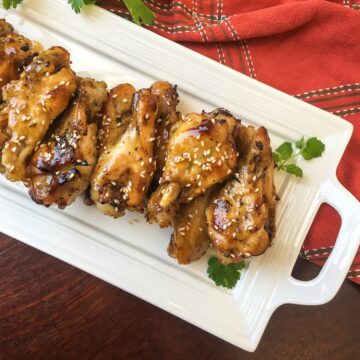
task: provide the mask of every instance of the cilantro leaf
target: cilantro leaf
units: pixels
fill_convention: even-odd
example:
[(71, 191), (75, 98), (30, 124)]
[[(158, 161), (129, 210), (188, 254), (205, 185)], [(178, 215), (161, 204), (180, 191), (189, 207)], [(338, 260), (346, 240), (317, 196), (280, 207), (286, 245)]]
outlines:
[(273, 153), (274, 159), (275, 164), (278, 164), (279, 163), (281, 159), (280, 160), (280, 155), (277, 153), (275, 152)]
[(275, 151), (275, 153), (277, 153), (281, 160), (286, 160), (290, 158), (293, 152), (292, 144), (289, 142), (285, 142), (279, 146)]
[(70, 4), (72, 8), (76, 13), (80, 13), (80, 12), (84, 5), (93, 4), (97, 3), (96, 2), (96, 0), (68, 0), (68, 4)]
[(296, 141), (295, 145), (297, 149), (301, 149), (299, 150), (303, 149), (305, 142), (304, 137), (303, 136), (300, 140)]
[(309, 160), (315, 158), (320, 157), (325, 149), (325, 144), (315, 137), (314, 137), (307, 139), (305, 146), (301, 152), (301, 154), (305, 160)]
[(146, 25), (152, 25), (155, 17), (155, 14), (140, 0), (123, 0), (124, 3), (133, 19), (136, 24), (141, 25), (141, 23), (145, 24)]
[(207, 271), (209, 278), (213, 280), (217, 286), (221, 286), (230, 289), (232, 289), (240, 278), (241, 273), (240, 272), (245, 266), (245, 262), (243, 261), (239, 263), (232, 263), (225, 265), (221, 263), (217, 257), (214, 256), (209, 259), (208, 263), (208, 267)]
[(302, 177), (303, 173), (302, 169), (291, 161), (298, 156), (302, 156), (305, 160), (309, 160), (321, 156), (325, 149), (325, 144), (315, 137), (311, 137), (305, 141), (304, 137), (295, 142), (295, 146), (298, 151), (293, 154), (293, 145), (289, 142), (285, 142), (278, 147), (273, 154), (274, 162), (278, 170), (283, 170), (298, 177)]
[(303, 173), (302, 169), (298, 166), (294, 164), (287, 164), (289, 165), (284, 165), (283, 168), (287, 173), (292, 174), (298, 177), (303, 177)]
[(9, 9), (12, 7), (15, 8), (21, 3), (24, 1), (22, 0), (3, 0), (2, 3), (3, 7), (8, 10)]

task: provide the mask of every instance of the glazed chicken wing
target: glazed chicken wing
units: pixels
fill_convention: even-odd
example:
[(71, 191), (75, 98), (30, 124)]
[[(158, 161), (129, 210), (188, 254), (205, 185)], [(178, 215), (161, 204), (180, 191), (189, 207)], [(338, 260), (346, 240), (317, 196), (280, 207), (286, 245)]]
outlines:
[(2, 104), (0, 110), (0, 173), (2, 173), (5, 171), (5, 167), (3, 166), (1, 162), (2, 154), (3, 147), (10, 137), (10, 135), (8, 129), (8, 110), (5, 104)]
[[(26, 65), (31, 61), (33, 57), (37, 55), (37, 51), (40, 51), (40, 46), (31, 42), (31, 41), (23, 36), (16, 33), (11, 24), (7, 23), (4, 19), (0, 19), (0, 88), (1, 88), (12, 80), (18, 79), (23, 68)], [(10, 136), (8, 129), (8, 108), (6, 104), (2, 103), (0, 111), (0, 172), (2, 172), (6, 169), (1, 165), (1, 156), (3, 147)], [(0, 91), (0, 102), (2, 102), (3, 97)]]
[[(153, 148), (155, 137), (155, 122), (158, 107), (156, 98), (149, 89), (142, 89), (133, 94), (130, 108), (128, 108), (129, 96), (134, 90), (129, 84), (119, 89), (120, 93), (115, 98), (118, 104), (125, 104), (124, 108), (114, 109), (114, 114), (118, 113), (119, 117), (116, 121), (120, 129), (113, 138), (107, 140), (107, 146), (102, 141), (103, 152), (99, 158), (91, 182), (91, 197), (100, 211), (115, 218), (123, 215), (125, 210), (142, 211), (146, 194), (155, 169), (155, 163), (153, 157)], [(105, 132), (109, 126), (115, 127), (114, 115), (109, 117), (109, 124), (102, 128)], [(110, 105), (111, 109), (115, 105)]]
[(25, 180), (27, 162), (29, 157), (44, 137), (50, 125), (57, 116), (64, 111), (76, 90), (77, 85), (75, 75), (70, 68), (70, 57), (68, 52), (60, 47), (53, 47), (43, 52), (30, 63), (21, 74), (20, 79), (12, 81), (3, 88), (3, 95), (8, 109), (9, 129), (12, 136), (5, 145), (2, 155), (2, 163), (6, 169), (6, 176), (10, 181)]
[(176, 87), (165, 81), (157, 81), (152, 85), (150, 89), (153, 94), (157, 96), (158, 100), (159, 108), (156, 122), (154, 150), (154, 158), (156, 162), (156, 169), (153, 180), (157, 183), (162, 174), (165, 163), (166, 155), (166, 146), (169, 140), (171, 127), (178, 121), (178, 115), (176, 111), (176, 107), (179, 101)]
[(89, 78), (80, 79), (77, 93), (68, 110), (56, 122), (54, 130), (49, 138), (40, 145), (31, 158), (27, 171), (29, 194), (35, 202), (47, 206), (57, 204), (59, 208), (64, 208), (74, 202), (77, 196), (83, 193), (89, 184), (91, 175), (96, 162), (97, 126), (95, 117), (99, 112), (106, 98), (106, 84)]
[(256, 129), (252, 127), (242, 127), (239, 133), (240, 150), (242, 155), (239, 164), (239, 168), (235, 179), (229, 180), (221, 190), (217, 192), (207, 210), (208, 231), (213, 245), (216, 250), (221, 261), (225, 263), (238, 262), (245, 258), (263, 253), (270, 243), (275, 231), (275, 191), (273, 179), (273, 171), (274, 167), (269, 137), (265, 128)]
[(25, 37), (15, 32), (12, 26), (3, 19), (0, 19), (0, 87), (15, 79), (18, 79), (23, 67), (28, 64), (41, 48), (38, 44), (34, 43)]
[(132, 99), (136, 89), (130, 84), (121, 84), (110, 90), (102, 110), (99, 127), (98, 140), (98, 149), (99, 157), (107, 155), (109, 149), (117, 143), (119, 139), (124, 133), (129, 125), (131, 120), (132, 111)]
[(206, 210), (210, 202), (212, 190), (210, 190), (204, 194), (197, 197), (188, 204), (182, 204), (173, 221), (174, 232), (173, 232), (170, 243), (168, 247), (168, 252), (171, 257), (176, 258), (179, 264), (188, 264), (197, 260), (206, 252), (210, 244), (210, 240), (207, 229)]
[(225, 180), (230, 177), (237, 164), (237, 151), (234, 144), (234, 137), (240, 122), (228, 112), (222, 109), (218, 109), (212, 112), (199, 114), (190, 113), (172, 127), (169, 141), (167, 145), (167, 154), (164, 171), (159, 181), (160, 185), (156, 191), (150, 197), (147, 208), (147, 217), (149, 222), (156, 222), (162, 227), (170, 226), (180, 203), (189, 203), (197, 196), (204, 193), (214, 185)]

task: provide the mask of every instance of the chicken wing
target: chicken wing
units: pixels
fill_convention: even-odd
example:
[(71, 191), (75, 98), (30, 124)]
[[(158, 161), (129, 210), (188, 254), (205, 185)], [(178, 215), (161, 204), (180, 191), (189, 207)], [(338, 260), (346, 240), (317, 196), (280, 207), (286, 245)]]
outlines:
[[(158, 107), (156, 98), (149, 89), (143, 89), (134, 93), (130, 110), (125, 105), (123, 109), (118, 108), (115, 112), (120, 116), (118, 137), (106, 145), (102, 144), (104, 151), (100, 157), (93, 175), (91, 185), (91, 197), (100, 211), (115, 218), (123, 215), (125, 210), (139, 211), (143, 210), (145, 196), (155, 170), (155, 163), (153, 157), (153, 148), (155, 137), (155, 123)], [(129, 96), (134, 89), (128, 85), (122, 91), (127, 94), (123, 97), (119, 96), (119, 103), (128, 104)], [(110, 124), (114, 124), (114, 116), (110, 116)]]
[(34, 43), (25, 37), (15, 32), (11, 24), (7, 23), (4, 19), (0, 19), (0, 87), (15, 79), (18, 79), (23, 67), (30, 63), (33, 57), (36, 56), (41, 49), (41, 47), (38, 43)]
[(165, 164), (166, 152), (166, 146), (169, 140), (171, 126), (178, 121), (178, 116), (176, 109), (178, 102), (178, 95), (176, 87), (165, 81), (158, 81), (152, 84), (150, 89), (153, 94), (156, 95), (158, 99), (159, 109), (157, 118), (155, 131), (154, 158), (156, 162), (156, 169), (153, 180), (156, 185), (161, 176)]
[(273, 171), (274, 167), (269, 137), (265, 128), (256, 129), (252, 127), (242, 127), (239, 133), (240, 150), (242, 154), (239, 164), (239, 168), (235, 179), (229, 180), (221, 190), (216, 193), (207, 209), (207, 218), (209, 235), (221, 261), (225, 263), (238, 262), (245, 258), (263, 253), (270, 243), (275, 231), (275, 189), (273, 179)]
[(100, 111), (107, 95), (105, 83), (88, 78), (80, 79), (77, 93), (68, 110), (56, 122), (55, 129), (39, 147), (32, 156), (27, 171), (29, 193), (32, 199), (39, 204), (47, 206), (57, 204), (59, 208), (64, 208), (74, 202), (77, 196), (83, 194), (90, 182), (90, 178), (96, 161), (97, 129), (96, 116)]
[(162, 227), (170, 226), (180, 203), (187, 203), (191, 201), (197, 196), (204, 193), (214, 185), (225, 180), (230, 177), (237, 164), (237, 152), (234, 142), (234, 137), (240, 122), (224, 109), (217, 109), (210, 113), (195, 114), (191, 113), (179, 121), (172, 127), (169, 141), (167, 145), (167, 154), (164, 171), (159, 181), (160, 185), (150, 197), (147, 208), (147, 218), (150, 223), (156, 222)]
[(188, 204), (182, 204), (173, 221), (174, 230), (168, 248), (168, 252), (171, 257), (176, 258), (179, 264), (188, 264), (197, 260), (206, 252), (210, 244), (210, 240), (207, 229), (207, 223), (205, 211), (209, 204), (211, 199), (212, 190), (210, 190), (204, 194), (197, 197)]
[(13, 80), (3, 88), (3, 95), (8, 109), (9, 129), (12, 136), (5, 145), (2, 155), (2, 163), (6, 169), (6, 176), (10, 181), (25, 180), (27, 162), (29, 157), (44, 137), (50, 125), (59, 114), (64, 111), (76, 90), (77, 85), (75, 75), (70, 68), (70, 57), (68, 52), (60, 47), (53, 47), (43, 52), (30, 63), (21, 74), (19, 80)]
[(1, 164), (2, 152), (4, 146), (10, 137), (10, 135), (8, 131), (8, 109), (4, 103), (0, 105), (0, 173), (2, 173), (5, 171), (5, 167)]
[[(28, 64), (41, 48), (38, 44), (35, 44), (31, 41), (23, 36), (16, 33), (11, 24), (7, 23), (4, 19), (0, 19), (0, 88), (1, 88), (12, 80), (18, 79), (23, 67)], [(2, 103), (0, 113), (0, 172), (3, 172), (5, 168), (1, 164), (1, 155), (4, 144), (9, 139), (10, 135), (7, 128), (8, 124), (8, 109), (6, 104)], [(2, 94), (0, 91), (0, 102), (3, 100)]]

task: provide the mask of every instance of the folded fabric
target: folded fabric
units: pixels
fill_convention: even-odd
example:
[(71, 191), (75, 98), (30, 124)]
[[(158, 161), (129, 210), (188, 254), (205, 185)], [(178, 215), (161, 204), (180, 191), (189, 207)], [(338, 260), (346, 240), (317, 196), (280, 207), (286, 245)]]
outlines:
[[(144, 1), (156, 14), (156, 20), (149, 29), (167, 38), (181, 43), (185, 46), (249, 76), (341, 117), (354, 124), (354, 133), (336, 172), (340, 182), (360, 200), (360, 1), (290, 0), (261, 0), (257, 1), (239, 0), (235, 1), (225, 0), (146, 0)], [(331, 251), (340, 226), (339, 215), (328, 205), (322, 205), (305, 241), (300, 255), (319, 265), (323, 265)], [(130, 19), (129, 14), (120, 0), (99, 0), (99, 5), (123, 17)], [(360, 252), (358, 251), (348, 277), (360, 285)]]

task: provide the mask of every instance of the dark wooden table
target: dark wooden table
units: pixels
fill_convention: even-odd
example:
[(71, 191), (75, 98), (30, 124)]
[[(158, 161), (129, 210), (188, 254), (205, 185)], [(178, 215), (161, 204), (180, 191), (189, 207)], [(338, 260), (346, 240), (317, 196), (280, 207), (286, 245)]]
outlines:
[[(290, 305), (283, 306), (275, 312), (255, 353), (247, 353), (149, 304), (75, 268), (0, 233), (0, 360), (67, 359), (201, 359), (302, 359), (357, 359), (360, 355), (360, 306), (359, 287), (346, 280), (334, 301), (322, 306), (310, 307)], [(294, 268), (294, 276), (301, 279), (309, 279), (317, 272), (317, 268), (300, 259)]]

